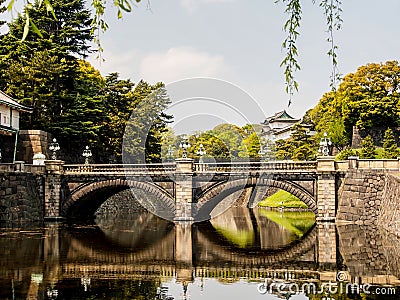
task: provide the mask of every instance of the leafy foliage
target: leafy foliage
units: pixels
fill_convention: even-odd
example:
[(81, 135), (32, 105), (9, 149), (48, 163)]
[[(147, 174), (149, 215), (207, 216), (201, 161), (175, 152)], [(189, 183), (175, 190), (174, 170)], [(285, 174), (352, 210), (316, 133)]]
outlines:
[(360, 152), (360, 158), (367, 159), (372, 159), (376, 157), (377, 153), (377, 151), (372, 138), (369, 134), (363, 141), (362, 144), (362, 148)]
[(161, 151), (162, 133), (171, 117), (163, 113), (170, 101), (165, 89), (164, 85), (160, 83), (153, 86), (141, 81), (135, 89), (134, 94), (138, 101), (126, 125), (124, 136), (123, 147), (124, 163), (131, 163), (161, 162)]
[[(4, 5), (4, 4), (6, 0), (0, 0), (0, 14), (4, 13), (7, 9)], [(0, 28), (7, 22), (3, 20), (2, 20), (0, 20)]]
[(341, 150), (349, 144), (352, 136), (353, 126), (355, 126), (359, 129), (367, 129), (378, 127), (395, 127), (400, 125), (400, 98), (399, 93), (400, 71), (400, 67), (397, 61), (389, 61), (384, 64), (371, 63), (361, 67), (355, 73), (351, 73), (345, 76), (337, 91), (332, 91), (324, 94), (316, 107), (311, 110), (309, 114), (318, 132), (327, 132), (333, 143), (338, 150)]
[(346, 160), (350, 157), (353, 156), (357, 156), (359, 155), (357, 150), (351, 148), (347, 148), (343, 150), (336, 156), (336, 160)]
[(384, 157), (389, 159), (393, 159), (397, 158), (400, 154), (399, 149), (398, 151), (398, 146), (395, 139), (394, 134), (392, 129), (388, 128), (385, 132), (383, 146), (384, 149), (383, 154)]
[(307, 131), (302, 124), (295, 124), (292, 130), (293, 132), (290, 138), (286, 140), (280, 140), (276, 141), (276, 158), (280, 160), (284, 159), (303, 160), (311, 160), (315, 159), (317, 151), (317, 144), (314, 137), (308, 135)]
[(258, 135), (254, 132), (250, 134), (250, 135), (243, 139), (242, 143), (239, 148), (239, 151), (238, 156), (244, 158), (259, 158), (260, 142)]
[(393, 127), (399, 125), (400, 117), (400, 99), (399, 95), (400, 89), (400, 66), (397, 61), (389, 61), (384, 64), (371, 63), (359, 68), (356, 73), (351, 73), (345, 76), (342, 83), (339, 88), (338, 92), (341, 99), (343, 120), (347, 131), (351, 130), (352, 126), (356, 125), (359, 129), (363, 129), (375, 127)]
[[(58, 140), (65, 153), (79, 153), (86, 145), (90, 145), (95, 160), (99, 162), (121, 162), (122, 143), (124, 131), (130, 116), (136, 109), (139, 114), (146, 112), (147, 121), (153, 122), (144, 145), (147, 160), (156, 161), (160, 159), (162, 131), (170, 117), (162, 112), (168, 102), (162, 94), (150, 95), (163, 88), (163, 84), (151, 85), (142, 81), (135, 86), (130, 80), (121, 80), (116, 72), (105, 78), (87, 62), (77, 57), (85, 57), (91, 50), (89, 45), (92, 41), (90, 12), (85, 8), (83, 0), (51, 0), (53, 15), (47, 12), (46, 5), (42, 5), (42, 1), (37, 1), (29, 10), (30, 17), (35, 19), (40, 34), (29, 34), (23, 43), (19, 40), (26, 28), (26, 15), (20, 15), (9, 25), (10, 31), (1, 37), (0, 52), (0, 88), (26, 105), (33, 107), (33, 114), (23, 114), (21, 128), (40, 129), (52, 133)], [(64, 158), (70, 161), (80, 161), (76, 156)]]
[[(288, 16), (283, 27), (287, 35), (281, 46), (286, 50), (286, 54), (280, 65), (285, 68), (284, 72), (286, 85), (286, 91), (289, 96), (289, 101), (288, 106), (290, 106), (294, 92), (294, 91), (298, 91), (298, 82), (295, 80), (294, 73), (300, 69), (300, 65), (298, 63), (298, 52), (296, 42), (299, 35), (299, 31), (302, 15), (301, 0), (281, 0), (286, 5), (285, 12)], [(332, 90), (336, 90), (336, 84), (340, 79), (340, 75), (338, 72), (337, 51), (338, 47), (334, 42), (334, 31), (340, 30), (342, 22), (341, 13), (342, 15), (341, 0), (321, 0), (319, 5), (323, 10), (326, 19), (328, 36), (327, 40), (330, 44), (330, 49), (327, 54), (330, 58), (331, 56), (332, 64), (331, 84)], [(314, 4), (316, 0), (311, 0)], [(274, 2), (281, 2), (277, 0)]]

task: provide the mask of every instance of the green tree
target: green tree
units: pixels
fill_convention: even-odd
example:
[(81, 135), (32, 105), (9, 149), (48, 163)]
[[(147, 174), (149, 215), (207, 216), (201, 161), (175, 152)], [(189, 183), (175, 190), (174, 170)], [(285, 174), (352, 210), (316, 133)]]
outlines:
[(312, 120), (315, 125), (316, 131), (320, 133), (327, 132), (336, 148), (341, 150), (350, 144), (353, 128), (355, 126), (359, 129), (367, 129), (379, 127), (397, 127), (400, 123), (400, 97), (399, 93), (400, 89), (400, 66), (397, 61), (389, 61), (384, 64), (371, 63), (361, 67), (355, 73), (351, 73), (345, 76), (337, 91), (330, 92), (323, 95), (316, 107), (311, 110), (309, 114)]
[(98, 71), (86, 61), (80, 60), (78, 62), (79, 67), (74, 80), (74, 89), (65, 99), (70, 99), (66, 103), (62, 113), (57, 121), (49, 126), (52, 133), (59, 137), (60, 142), (67, 153), (72, 153), (78, 149), (82, 149), (86, 145), (90, 145), (94, 156), (98, 162), (106, 162), (107, 158), (101, 146), (101, 136), (102, 132), (106, 126), (108, 119), (104, 107), (104, 98), (99, 93), (104, 86), (104, 79)]
[[(178, 145), (176, 145), (177, 139), (173, 130), (171, 127), (167, 126), (162, 134), (161, 140), (162, 142), (161, 148), (162, 158), (165, 160), (170, 160), (174, 158), (176, 158), (177, 153)], [(170, 153), (168, 152), (173, 151)]]
[(398, 148), (394, 135), (393, 130), (389, 128), (385, 131), (384, 137), (383, 148), (384, 149), (383, 154), (384, 158), (393, 159), (397, 158), (400, 154)]
[(360, 151), (360, 158), (367, 159), (372, 159), (376, 157), (377, 153), (376, 148), (373, 141), (372, 137), (369, 134), (362, 142), (362, 147)]
[(195, 158), (199, 158), (197, 152), (200, 147), (201, 143), (207, 152), (206, 157), (208, 158), (212, 158), (216, 160), (227, 159), (231, 158), (231, 153), (228, 145), (221, 139), (218, 136), (212, 129), (208, 131), (204, 132), (197, 136), (193, 135), (189, 137), (189, 142), (192, 146), (189, 150), (191, 156)]
[(305, 160), (311, 160), (315, 158), (317, 145), (316, 146), (315, 138), (310, 136), (307, 131), (302, 124), (297, 124), (293, 126), (292, 133), (291, 137), (286, 140), (278, 140), (276, 143), (276, 155), (277, 159), (282, 159)]
[(399, 93), (400, 89), (400, 66), (397, 61), (389, 61), (384, 64), (371, 63), (359, 68), (356, 73), (351, 73), (345, 76), (339, 88), (338, 92), (342, 98), (342, 114), (344, 123), (348, 132), (352, 131), (352, 126), (356, 125), (360, 129), (366, 129), (376, 127), (393, 127), (399, 125), (400, 116), (399, 103), (400, 97)]
[(316, 131), (322, 134), (322, 133), (326, 132), (330, 138), (334, 146), (340, 151), (346, 146), (350, 143), (352, 131), (347, 131), (343, 120), (342, 111), (342, 107), (343, 101), (338, 92), (329, 92), (324, 94), (318, 104), (314, 108), (309, 111), (309, 118), (311, 119), (315, 126)]
[(239, 148), (240, 152), (238, 154), (239, 157), (246, 158), (259, 158), (259, 154), (258, 153), (260, 150), (260, 141), (258, 135), (254, 132), (247, 136), (249, 137), (244, 138), (240, 147)]
[(22, 127), (51, 131), (52, 126), (59, 127), (57, 123), (70, 105), (72, 99), (77, 92), (76, 79), (79, 75), (80, 69), (78, 60), (76, 56), (83, 56), (89, 52), (92, 39), (90, 32), (91, 19), (89, 11), (84, 8), (84, 1), (80, 0), (69, 1), (65, 0), (53, 0), (53, 6), (57, 19), (48, 14), (44, 6), (39, 7), (37, 1), (33, 6), (32, 15), (40, 28), (40, 35), (29, 35), (23, 44), (20, 39), (26, 24), (24, 16), (20, 15), (9, 25), (9, 32), (1, 37), (0, 50), (0, 89), (5, 90), (12, 96), (23, 101), (21, 103), (34, 107), (34, 112), (29, 119), (22, 119)]
[(100, 92), (104, 100), (104, 108), (107, 119), (106, 123), (101, 133), (101, 142), (103, 151), (108, 155), (111, 161), (116, 162), (122, 162), (122, 150), (124, 131), (131, 114), (141, 98), (136, 96), (135, 95), (134, 90), (135, 84), (129, 79), (120, 79), (118, 73), (112, 73), (105, 77), (105, 86)]
[[(0, 0), (0, 15), (6, 11), (6, 8), (4, 4), (6, 0)], [(1, 20), (0, 18), (0, 29), (6, 22), (5, 20)]]
[(168, 123), (172, 117), (163, 112), (168, 107), (170, 100), (166, 92), (165, 86), (161, 83), (152, 86), (141, 80), (134, 90), (134, 96), (137, 103), (126, 125), (124, 133), (123, 147), (124, 163), (131, 163), (160, 162), (161, 156), (162, 135)]
[(235, 125), (231, 124), (221, 124), (217, 126), (212, 130), (213, 134), (223, 142), (229, 150), (231, 158), (232, 157), (238, 157), (239, 148), (241, 144), (242, 140), (245, 135), (245, 131), (241, 128)]

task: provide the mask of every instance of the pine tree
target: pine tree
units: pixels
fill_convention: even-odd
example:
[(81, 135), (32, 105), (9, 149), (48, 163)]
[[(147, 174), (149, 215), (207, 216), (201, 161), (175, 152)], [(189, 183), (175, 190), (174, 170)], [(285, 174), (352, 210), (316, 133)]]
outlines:
[(371, 159), (375, 158), (377, 153), (376, 148), (373, 141), (372, 137), (369, 134), (362, 142), (362, 148), (360, 152), (360, 157), (364, 159)]
[(384, 158), (392, 159), (396, 158), (400, 155), (394, 135), (392, 129), (388, 128), (385, 132), (384, 136), (384, 140), (383, 144), (384, 152), (383, 151)]
[(167, 124), (172, 117), (163, 112), (171, 102), (166, 92), (165, 86), (160, 83), (153, 86), (143, 81), (140, 81), (133, 92), (137, 103), (132, 112), (125, 128), (123, 142), (124, 163), (134, 163), (157, 162), (161, 161), (161, 148), (162, 136)]
[(34, 7), (30, 11), (30, 17), (34, 19), (42, 36), (40, 36), (31, 31), (24, 42), (20, 41), (23, 34), (25, 23), (25, 16), (19, 15), (9, 26), (9, 32), (1, 37), (0, 50), (0, 88), (24, 104), (34, 108), (33, 114), (29, 116), (23, 115), (21, 122), (22, 128), (40, 129), (52, 132), (52, 128), (58, 128), (58, 122), (66, 112), (78, 91), (76, 78), (79, 77), (79, 64), (77, 56), (85, 56), (90, 50), (90, 43), (92, 39), (90, 32), (90, 26), (91, 20), (89, 11), (85, 9), (83, 0), (54, 0), (52, 3), (57, 19), (46, 13), (45, 4), (38, 8), (38, 1), (35, 2)]
[[(6, 11), (6, 9), (5, 4), (4, 6), (6, 0), (0, 0), (0, 15)], [(0, 18), (0, 29), (6, 22), (5, 20), (1, 20)]]

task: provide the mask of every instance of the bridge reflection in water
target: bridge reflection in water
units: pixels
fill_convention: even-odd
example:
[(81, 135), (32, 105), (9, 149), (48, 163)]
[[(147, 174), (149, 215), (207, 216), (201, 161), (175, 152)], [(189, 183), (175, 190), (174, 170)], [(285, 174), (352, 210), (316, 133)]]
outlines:
[(243, 293), (267, 299), (257, 292), (257, 284), (267, 278), (297, 282), (313, 281), (320, 284), (329, 280), (336, 281), (337, 270), (345, 270), (349, 280), (362, 283), (400, 285), (400, 240), (376, 229), (349, 225), (336, 227), (332, 223), (314, 224), (314, 215), (307, 212), (300, 215), (294, 212), (285, 213), (260, 209), (237, 208), (229, 210), (211, 221), (193, 225), (183, 222), (174, 224), (158, 218), (150, 213), (135, 213), (130, 220), (115, 218), (111, 220), (99, 219), (95, 225), (73, 226), (51, 224), (43, 229), (22, 231), (4, 230), (0, 237), (1, 268), (0, 273), (0, 299), (98, 299), (103, 298), (128, 299), (154, 299), (157, 295), (157, 288), (164, 285), (169, 288), (168, 292), (176, 299), (192, 294), (193, 299), (203, 299), (200, 295), (207, 295), (208, 299), (216, 299), (221, 296), (217, 291), (226, 286), (219, 283), (230, 283), (228, 287), (234, 296), (229, 299), (242, 299)]

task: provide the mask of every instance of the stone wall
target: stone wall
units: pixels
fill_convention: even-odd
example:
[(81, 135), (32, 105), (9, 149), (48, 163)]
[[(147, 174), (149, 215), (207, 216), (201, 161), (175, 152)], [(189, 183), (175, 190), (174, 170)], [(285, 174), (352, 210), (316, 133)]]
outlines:
[(385, 174), (383, 171), (363, 170), (358, 170), (349, 170), (346, 175), (339, 190), (338, 198), (337, 219), (340, 220), (354, 222), (357, 224), (364, 224), (368, 225), (372, 224), (376, 224), (378, 214), (381, 208), (382, 196), (383, 198), (385, 183)]
[(383, 227), (389, 231), (394, 233), (400, 236), (400, 177), (388, 174), (386, 178), (385, 188), (382, 199), (381, 208), (377, 221), (379, 225)]
[[(361, 144), (365, 137), (369, 135), (371, 136), (373, 140), (375, 145), (378, 146), (382, 147), (383, 143), (384, 136), (384, 132), (388, 129), (384, 127), (378, 128), (373, 128), (366, 130), (360, 130), (355, 126), (353, 126), (352, 143), (352, 148), (361, 148)], [(393, 133), (394, 131), (395, 138), (398, 142), (400, 135), (400, 127), (392, 127)]]
[(136, 212), (147, 211), (135, 198), (132, 193), (130, 189), (128, 189), (117, 193), (109, 198), (99, 207), (95, 213), (96, 217), (104, 216), (129, 215)]
[(9, 172), (0, 174), (0, 222), (34, 222), (43, 220), (43, 185), (41, 176), (37, 176), (31, 173), (13, 172)]
[(19, 161), (24, 161), (27, 163), (32, 164), (33, 160), (33, 155), (41, 152), (45, 155), (47, 159), (51, 159), (50, 158), (47, 148), (48, 148), (48, 143), (51, 142), (51, 135), (45, 131), (37, 130), (21, 130), (19, 133), (17, 149), (16, 160)]
[[(374, 226), (367, 226), (352, 224), (342, 225), (337, 226), (339, 238), (339, 251), (343, 260), (343, 263), (349, 271), (352, 278), (357, 277), (364, 277), (363, 282), (384, 284), (390, 282), (378, 282), (375, 280), (390, 280), (390, 276), (400, 277), (400, 238), (390, 234), (378, 227)], [(387, 275), (381, 277), (377, 275)]]

